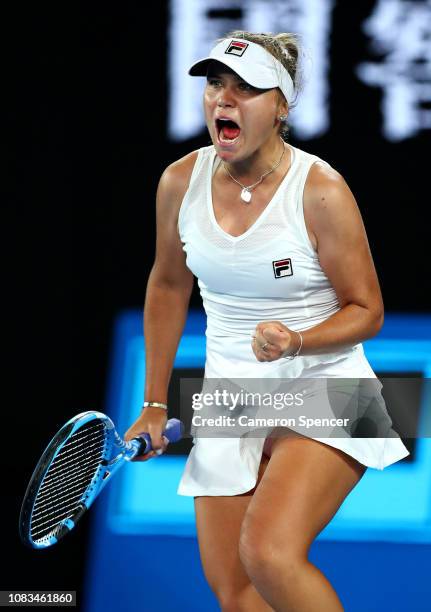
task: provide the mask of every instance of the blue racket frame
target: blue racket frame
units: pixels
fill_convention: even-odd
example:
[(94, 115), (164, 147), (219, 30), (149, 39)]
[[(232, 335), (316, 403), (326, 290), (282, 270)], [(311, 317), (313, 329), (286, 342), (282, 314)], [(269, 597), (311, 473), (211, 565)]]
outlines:
[[(73, 417), (63, 425), (47, 446), (36, 467), (31, 478), (24, 497), (19, 520), (19, 530), (21, 539), (26, 545), (36, 549), (42, 549), (52, 546), (74, 528), (81, 517), (94, 501), (115, 473), (127, 461), (131, 461), (136, 455), (148, 453), (152, 448), (150, 436), (146, 433), (127, 442), (120, 437), (115, 428), (113, 421), (105, 414), (95, 411), (87, 411)], [(68, 440), (77, 432), (92, 421), (96, 421), (103, 425), (104, 436), (102, 457), (94, 475), (71, 515), (61, 520), (49, 534), (37, 539), (32, 538), (31, 529), (34, 506), (40, 489), (48, 472), (50, 467)], [(184, 429), (183, 423), (177, 419), (170, 419), (163, 434), (171, 442), (176, 441), (182, 437)]]

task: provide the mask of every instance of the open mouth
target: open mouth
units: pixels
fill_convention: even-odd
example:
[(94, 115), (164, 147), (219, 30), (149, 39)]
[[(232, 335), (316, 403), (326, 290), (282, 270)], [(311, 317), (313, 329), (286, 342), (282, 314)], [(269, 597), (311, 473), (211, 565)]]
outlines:
[(237, 139), (242, 129), (233, 121), (224, 119), (216, 119), (216, 126), (218, 134), (219, 140), (222, 142), (232, 142)]

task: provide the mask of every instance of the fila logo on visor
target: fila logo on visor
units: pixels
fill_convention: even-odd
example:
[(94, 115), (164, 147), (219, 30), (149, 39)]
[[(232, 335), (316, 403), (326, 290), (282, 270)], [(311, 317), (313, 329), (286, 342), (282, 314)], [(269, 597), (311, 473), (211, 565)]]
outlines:
[(293, 275), (292, 263), (290, 257), (285, 259), (276, 261), (273, 261), (273, 267), (274, 275), (276, 279), (284, 277)]
[(246, 43), (232, 40), (229, 44), (228, 47), (225, 52), (226, 54), (230, 54), (238, 56), (242, 56), (249, 45)]

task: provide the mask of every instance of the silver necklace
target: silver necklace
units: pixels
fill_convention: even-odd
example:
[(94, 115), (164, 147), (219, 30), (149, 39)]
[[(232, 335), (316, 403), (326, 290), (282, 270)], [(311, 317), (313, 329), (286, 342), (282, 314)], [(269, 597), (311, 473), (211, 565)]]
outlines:
[(223, 165), (227, 173), (233, 181), (239, 185), (242, 189), (240, 196), (243, 201), (247, 203), (250, 203), (252, 196), (251, 190), (262, 182), (264, 178), (275, 170), (280, 164), (283, 158), (285, 151), (285, 147), (283, 142), (283, 150), (281, 155), (278, 161), (272, 168), (263, 174), (261, 176), (258, 181), (248, 186), (243, 185), (243, 184), (232, 176), (224, 162), (223, 161)]

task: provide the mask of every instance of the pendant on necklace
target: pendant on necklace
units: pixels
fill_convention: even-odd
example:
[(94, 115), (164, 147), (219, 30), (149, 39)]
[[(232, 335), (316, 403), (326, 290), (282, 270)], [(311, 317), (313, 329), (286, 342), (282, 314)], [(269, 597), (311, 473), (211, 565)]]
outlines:
[(247, 188), (243, 188), (240, 195), (241, 198), (244, 202), (249, 203), (251, 200), (252, 194)]

